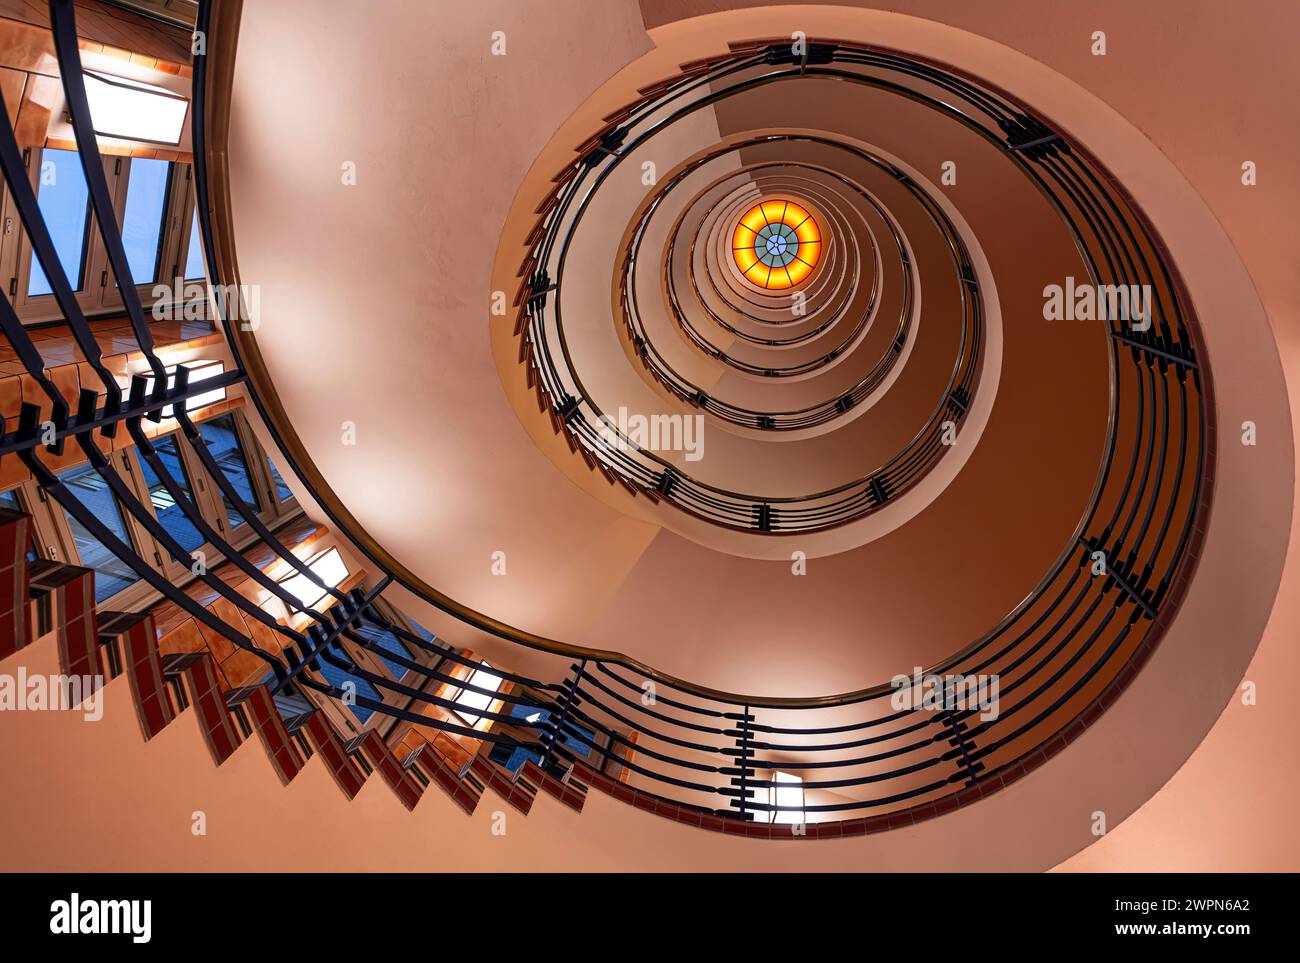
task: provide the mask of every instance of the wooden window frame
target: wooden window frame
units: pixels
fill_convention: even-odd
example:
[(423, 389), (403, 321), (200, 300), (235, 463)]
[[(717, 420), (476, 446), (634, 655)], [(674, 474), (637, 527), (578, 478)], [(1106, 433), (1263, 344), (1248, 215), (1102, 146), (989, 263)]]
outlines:
[[(175, 278), (182, 273), (188, 251), (189, 233), (196, 202), (192, 165), (171, 160), (160, 242), (158, 277), (135, 285), (137, 293), (148, 315), (161, 305), (173, 319), (184, 319), (186, 302), (184, 278), (180, 283), (181, 300), (175, 300)], [(33, 255), (32, 246), (7, 186), (0, 204), (0, 274), (16, 312), (23, 324), (41, 324), (64, 319), (53, 294), (27, 296)], [(121, 314), (125, 305), (113, 275), (93, 211), (89, 213), (83, 288), (75, 293), (77, 303), (88, 318)], [(100, 156), (113, 202), (114, 215), (120, 231), (123, 225), (131, 168), (135, 158), (113, 155)], [(30, 148), (24, 151), (29, 181), (38, 197), (41, 166), (46, 148)], [(190, 280), (189, 285), (206, 284), (206, 278)], [(165, 287), (167, 292), (156, 298), (154, 290)], [(206, 297), (200, 308), (207, 317)]]

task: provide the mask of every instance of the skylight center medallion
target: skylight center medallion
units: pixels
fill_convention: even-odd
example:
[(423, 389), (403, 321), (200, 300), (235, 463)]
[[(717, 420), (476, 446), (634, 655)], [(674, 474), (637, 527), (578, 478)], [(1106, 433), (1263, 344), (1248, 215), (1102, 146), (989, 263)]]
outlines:
[(820, 233), (816, 220), (806, 208), (791, 200), (765, 200), (753, 206), (740, 218), (733, 235), (733, 258), (742, 275), (753, 284), (769, 290), (778, 290), (794, 287), (809, 277), (819, 258), (821, 245)]

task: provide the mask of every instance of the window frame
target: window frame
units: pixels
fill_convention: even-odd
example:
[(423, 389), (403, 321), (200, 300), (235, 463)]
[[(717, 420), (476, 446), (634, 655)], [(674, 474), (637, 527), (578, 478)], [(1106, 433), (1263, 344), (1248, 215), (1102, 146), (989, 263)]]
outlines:
[[(62, 315), (53, 293), (33, 296), (28, 295), (34, 253), (32, 244), (6, 186), (6, 230), (12, 218), (13, 234), (6, 233), (5, 238), (15, 240), (5, 264), (10, 276), (9, 295), (15, 310), (23, 321), (40, 321), (60, 319)], [(86, 284), (73, 294), (82, 311), (92, 311), (102, 298), (102, 286), (95, 280), (107, 267), (107, 260), (97, 222), (88, 196), (87, 203), (87, 223), (83, 274)], [(40, 174), (46, 150), (67, 148), (27, 148), (24, 152), (29, 182), (39, 204), (40, 192)], [(115, 178), (113, 158), (101, 156), (101, 161), (112, 190)]]
[[(196, 204), (192, 163), (170, 160), (162, 219), (157, 278), (136, 282), (137, 294), (148, 313), (159, 303), (169, 307), (174, 319), (182, 319), (186, 284), (182, 278), (180, 302), (173, 299), (175, 277), (182, 272), (186, 260), (190, 227)], [(0, 211), (4, 229), (0, 236), (0, 270), (7, 281), (11, 303), (23, 324), (37, 324), (64, 319), (53, 294), (27, 296), (33, 253), (32, 245), (7, 186), (0, 185), (3, 200)], [(89, 318), (121, 314), (125, 305), (108, 261), (107, 251), (92, 210), (88, 209), (88, 222), (84, 268), (85, 286), (74, 294), (78, 306)], [(123, 227), (133, 161), (152, 159), (103, 154), (101, 158), (119, 232)], [(40, 172), (46, 149), (69, 150), (61, 147), (32, 147), (24, 150), (28, 179), (39, 200)], [(164, 285), (168, 292), (155, 300), (154, 289)], [(188, 284), (206, 284), (206, 277), (189, 280)], [(207, 316), (206, 298), (201, 310)]]
[[(190, 165), (169, 161), (161, 223), (156, 277), (143, 282), (135, 278), (135, 287), (143, 305), (150, 309), (154, 303), (153, 290), (158, 285), (172, 286), (175, 269), (167, 266), (174, 263), (177, 240), (175, 236), (176, 208), (186, 203)], [(114, 212), (119, 231), (124, 231), (126, 207), (130, 180), (130, 171), (136, 160), (150, 160), (146, 158), (121, 157), (118, 172), (110, 185), (114, 195)], [(102, 307), (112, 309), (123, 309), (124, 301), (110, 267), (107, 272), (107, 282), (103, 287)], [(187, 168), (187, 177), (180, 176), (181, 167)]]
[(32, 485), (28, 482), (23, 482), (0, 490), (0, 496), (11, 494), (17, 504), (17, 511), (29, 517), (29, 549), (36, 559), (43, 559), (45, 550), (38, 528), (36, 513), (32, 508)]
[[(183, 481), (188, 485), (197, 508), (207, 524), (225, 538), (227, 534), (217, 524), (218, 519), (224, 519), (224, 507), (218, 492), (214, 498), (215, 485), (207, 475), (197, 457), (183, 437), (183, 433), (179, 428), (150, 440), (155, 444), (173, 438), (184, 475)], [(135, 494), (157, 522), (161, 523), (150, 495), (146, 466), (137, 446), (132, 445), (122, 452)], [(173, 584), (192, 575), (192, 567), (174, 559), (161, 543), (157, 543), (156, 566)], [(206, 541), (193, 551), (204, 554), (205, 559), (219, 556), (211, 542)]]
[[(195, 424), (201, 431), (203, 424), (229, 414), (235, 427), (236, 438), (248, 470), (250, 486), (262, 504), (257, 507), (256, 517), (265, 524), (297, 508), (296, 502), (291, 506), (283, 506), (274, 491), (274, 482), (263, 463), (266, 454), (247, 420), (237, 408), (226, 412), (222, 412)], [(233, 528), (228, 528), (224, 500), (217, 484), (212, 482), (213, 498), (221, 509), (215, 528), (222, 537), (233, 542), (232, 535), (250, 530), (247, 522)]]
[[(160, 556), (162, 549), (129, 511), (124, 508), (110, 492), (123, 523), (123, 528), (134, 551), (157, 571), (161, 571)], [(73, 531), (70, 517), (59, 503), (40, 492), (50, 510), (53, 530), (61, 544), (62, 562), (87, 568), (82, 560)], [(125, 601), (145, 592), (154, 591), (142, 577), (137, 577), (132, 584), (96, 604), (97, 609), (115, 610), (126, 606)], [(109, 464), (127, 483), (138, 496), (138, 488), (125, 460), (125, 450), (105, 453)], [(83, 462), (52, 469), (58, 476), (75, 468), (90, 467)]]
[[(501, 699), (500, 691), (505, 682), (504, 678), (496, 673), (496, 668), (480, 657), (477, 666), (470, 669), (455, 692), (444, 697), (461, 708), (450, 708), (457, 721), (466, 728), (477, 730), (485, 720), (485, 714), (492, 711), (492, 704)], [(497, 679), (498, 684), (481, 709), (461, 703), (461, 697), (467, 694), (475, 698), (482, 698), (481, 694), (467, 689), (472, 685), (482, 688), (487, 687), (474, 681), (479, 673), (487, 674)], [(490, 725), (494, 720), (487, 720)], [(474, 721), (470, 722), (472, 716)]]
[[(31, 517), (37, 558), (73, 565), (83, 565), (66, 511), (31, 478), (5, 491), (16, 491), (26, 514)], [(256, 533), (246, 524), (232, 532), (225, 528), (225, 508), (220, 492), (178, 428), (153, 440), (174, 437), (196, 504), (207, 523), (239, 551), (258, 541)], [(119, 505), (126, 531), (136, 553), (172, 584), (181, 588), (196, 579), (190, 567), (172, 558), (170, 554), (129, 511)], [(140, 455), (135, 444), (106, 454), (110, 464), (146, 510), (157, 520)], [(158, 592), (143, 578), (96, 605), (101, 610), (133, 610), (153, 604)], [(234, 409), (220, 414), (231, 414), (245, 452), (264, 454), (242, 411)], [(259, 519), (271, 528), (299, 513), (296, 505), (286, 508), (278, 506), (259, 511)], [(210, 542), (198, 548), (217, 564), (221, 561)], [(53, 470), (57, 474), (78, 466), (66, 465)], [(267, 482), (253, 477), (253, 485)]]

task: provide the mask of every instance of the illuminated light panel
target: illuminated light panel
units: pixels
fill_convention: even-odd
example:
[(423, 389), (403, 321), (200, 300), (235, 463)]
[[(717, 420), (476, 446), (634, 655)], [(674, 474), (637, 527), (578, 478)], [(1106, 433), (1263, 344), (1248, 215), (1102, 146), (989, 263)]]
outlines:
[(462, 687), (459, 692), (452, 700), (458, 708), (453, 709), (457, 716), (471, 728), (477, 727), (482, 720), (480, 713), (487, 711), (494, 700), (504, 679), (489, 671), (492, 667), (485, 661), (481, 661), (482, 668), (474, 670), (467, 680), (468, 685), (487, 690), (494, 694), (490, 695)]
[(740, 219), (733, 233), (733, 260), (744, 277), (757, 286), (770, 290), (779, 290), (794, 287), (810, 276), (819, 258), (822, 244), (819, 227), (809, 211), (791, 200), (767, 200), (754, 205)]
[[(211, 361), (199, 360), (171, 366), (165, 368), (168, 389), (174, 389), (176, 382), (176, 371), (178, 367), (186, 367), (190, 372), (188, 384), (192, 387), (203, 381), (218, 377), (225, 373), (224, 364), (220, 361)], [(185, 410), (188, 412), (225, 401), (227, 396), (226, 388), (218, 388), (189, 397), (185, 403)], [(151, 374), (146, 381), (146, 397), (152, 395), (157, 379)], [(162, 418), (173, 418), (175, 405), (166, 405), (161, 412)]]
[(82, 73), (93, 129), (97, 135), (130, 140), (173, 145), (179, 145), (189, 106), (188, 99), (160, 86), (86, 70)]
[[(301, 609), (313, 608), (326, 597), (329, 591), (304, 573), (294, 572), (288, 576), (278, 580), (278, 584), (299, 603)], [(346, 566), (336, 548), (331, 548), (314, 557), (307, 563), (307, 567), (329, 588), (335, 588), (347, 578), (349, 574)]]

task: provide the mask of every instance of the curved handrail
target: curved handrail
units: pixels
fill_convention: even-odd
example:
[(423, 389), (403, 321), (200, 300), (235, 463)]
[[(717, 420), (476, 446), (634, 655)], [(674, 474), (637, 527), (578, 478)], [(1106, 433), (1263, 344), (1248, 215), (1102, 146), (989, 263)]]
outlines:
[[(244, 387), (291, 469), (334, 525), (380, 573), (371, 590), (331, 590), (255, 518), (213, 461), (204, 438), (177, 404), (181, 434), (231, 504), (279, 559), (314, 580), (337, 603), (328, 618), (311, 608), (306, 633), (268, 618), (209, 572), (198, 574), (204, 584), (280, 637), (277, 655), (181, 592), (107, 529), (40, 458), (73, 439), (119, 502), (176, 560), (186, 556), (91, 441), (124, 423), (147, 459), (151, 451), (139, 422), (195, 394), (181, 368), (173, 387), (136, 376), (126, 400), (108, 390), (102, 409), (93, 390), (81, 393), (75, 414), (52, 392), (53, 443), (37, 437), (38, 408), (25, 404), (17, 430), (0, 438), (0, 454), (19, 454), (48, 494), (167, 599), (271, 668), (273, 692), (292, 685), (333, 700), (344, 694), (312, 673), (322, 661), (406, 700), (401, 706), (358, 695), (354, 704), (430, 728), (533, 755), (545, 771), (564, 769), (598, 783), (608, 760), (616, 758), (640, 792), (679, 818), (708, 814), (722, 824), (874, 812), (836, 825), (835, 835), (933, 816), (939, 800), (957, 804), (1021, 775), (1075, 735), (1123, 687), (1158, 642), (1191, 577), (1208, 504), (1212, 450), (1210, 383), (1185, 295), (1149, 225), (1095, 159), (1004, 97), (950, 70), (890, 51), (824, 43), (800, 63), (784, 44), (757, 43), (651, 92), (622, 116), (661, 125), (654, 112), (705, 88), (772, 82), (787, 75), (846, 76), (927, 104), (998, 144), (1068, 225), (1094, 282), (1148, 284), (1156, 307), (1149, 329), (1127, 328), (1119, 317), (1105, 323), (1113, 386), (1103, 462), (1076, 534), (1034, 592), (986, 634), (930, 670), (943, 675), (939, 707), (899, 702), (907, 686), (885, 685), (814, 699), (751, 698), (720, 692), (672, 678), (624, 655), (566, 645), (506, 626), (431, 589), (375, 544), (330, 490), (292, 432), (251, 336), (216, 302), (237, 368), (221, 384)], [(211, 32), (213, 3), (203, 0), (198, 28), (221, 55), (195, 57), (194, 143), (201, 230), (210, 278), (239, 281), (229, 223), (229, 195), (224, 169), (228, 101), (209, 113), (209, 70), (228, 81), (236, 42), (229, 5), (217, 33)], [(476, 662), (388, 622), (374, 604), (394, 584), (463, 622), (511, 642), (575, 662), (547, 680), (493, 667), (514, 688), (495, 693), (457, 677)], [(75, 26), (71, 0), (52, 0), (50, 8), (74, 125), (87, 169), (100, 162), (75, 61)], [(496, 698), (478, 717), (493, 721), (492, 732), (456, 720), (454, 699), (424, 691), (434, 681)], [(954, 681), (987, 678), (1000, 682), (997, 712), (953, 698)], [(581, 179), (570, 175), (543, 214), (544, 272), (566, 204)], [(33, 377), (42, 378), (39, 353), (11, 312), (0, 312), (5, 333)], [(381, 649), (361, 629), (375, 626), (439, 660), (432, 666)], [(349, 647), (383, 654), (420, 678), (397, 680), (359, 666)], [(0, 118), (0, 155), (7, 180), (21, 177), (7, 122)], [(165, 470), (159, 480), (193, 521), (202, 517), (181, 487)], [(779, 772), (804, 774), (799, 804), (782, 801)], [(74, 301), (66, 318), (78, 342), (91, 343), (88, 325)], [(575, 162), (573, 175), (601, 164), (594, 141)], [(40, 210), (26, 203), (19, 210), (28, 232), (41, 229)], [(99, 217), (108, 245), (121, 244), (113, 218)], [(163, 368), (146, 335), (139, 345), (153, 372)], [(233, 561), (234, 548), (203, 526), (219, 553)], [(252, 575), (269, 593), (290, 600), (278, 584)], [(524, 315), (537, 307), (535, 282)]]
[[(333, 525), (378, 572), (372, 588), (345, 593), (329, 588), (263, 526), (217, 468), (212, 480), (277, 558), (316, 581), (337, 605), (326, 615), (308, 608), (310, 627), (303, 633), (241, 608), (276, 633), (283, 651), (274, 653), (180, 591), (105, 528), (41, 458), (73, 439), (124, 507), (178, 560), (184, 550), (157, 525), (91, 440), (125, 425), (139, 446), (142, 421), (175, 404), (183, 441), (212, 473), (206, 441), (178, 404), (196, 394), (180, 368), (173, 387), (136, 376), (126, 399), (83, 392), (73, 413), (51, 396), (55, 442), (38, 437), (36, 405), (25, 405), (17, 429), (0, 435), (0, 455), (18, 454), (50, 495), (161, 593), (210, 629), (268, 664), (273, 692), (292, 685), (330, 700), (344, 694), (314, 674), (317, 663), (331, 664), (405, 700), (399, 705), (358, 695), (354, 704), (429, 728), (534, 755), (545, 772), (565, 770), (590, 783), (608, 782), (604, 762), (616, 758), (639, 792), (676, 817), (751, 823), (763, 835), (777, 831), (771, 820), (859, 814), (834, 826), (834, 835), (911, 823), (1019, 777), (1079, 732), (1125, 686), (1156, 645), (1187, 587), (1203, 534), (1212, 478), (1205, 469), (1213, 450), (1209, 376), (1186, 296), (1149, 225), (1100, 165), (1079, 147), (997, 93), (954, 72), (897, 53), (845, 45), (815, 44), (814, 63), (798, 63), (799, 74), (830, 75), (843, 67), (880, 72), (872, 83), (939, 108), (998, 143), (1070, 228), (1093, 281), (1150, 285), (1156, 308), (1150, 330), (1128, 329), (1118, 317), (1105, 323), (1113, 382), (1104, 459), (1075, 536), (1033, 592), (991, 630), (929, 671), (945, 675), (938, 707), (899, 702), (907, 687), (885, 684), (837, 695), (801, 699), (745, 697), (678, 680), (625, 655), (565, 644), (519, 630), (466, 607), (426, 585), (378, 546), (334, 495), (292, 431), (252, 336), (217, 302), (237, 370), (222, 377), (222, 386), (243, 386), (290, 469)], [(237, 285), (225, 153), (228, 100), (209, 110), (209, 92), (229, 80), (236, 37), (228, 4), (214, 33), (212, 0), (203, 0), (198, 27), (210, 44), (195, 60), (194, 139), (201, 230), (210, 278)], [(470, 626), (546, 655), (533, 675), (492, 666), (513, 688), (494, 692), (460, 678), (476, 661), (389, 622), (375, 602), (396, 586)], [(672, 102), (723, 79), (796, 63), (784, 44), (750, 44), (649, 94), (622, 117), (651, 117), (647, 105)], [(456, 720), (456, 699), (424, 690), (434, 682), (496, 698), (476, 715), (495, 724), (491, 732)], [(997, 713), (953, 699), (953, 681), (987, 676), (1001, 681)], [(41, 360), (26, 331), (0, 310), (5, 334), (35, 378)], [(378, 628), (437, 660), (432, 666), (382, 649), (362, 629)], [(381, 653), (416, 676), (394, 679), (359, 666), (353, 652)], [(64, 48), (75, 33), (71, 0), (52, 0), (53, 21)], [(782, 802), (779, 772), (803, 773), (801, 803)], [(164, 470), (159, 479), (191, 518), (202, 520), (189, 497)], [(90, 337), (86, 319), (73, 304), (66, 319), (79, 341)], [(224, 583), (204, 572), (202, 582), (240, 608)], [(88, 165), (99, 159), (93, 137), (78, 139)], [(11, 151), (0, 150), (7, 178), (19, 176)], [(28, 206), (20, 212), (29, 232), (42, 215)], [(140, 346), (152, 369), (161, 364), (147, 341)], [(258, 580), (264, 589), (288, 601), (284, 587)], [(233, 562), (234, 549), (217, 536), (212, 543)], [(63, 70), (65, 85), (81, 85), (79, 71)], [(13, 132), (0, 117), (0, 149)]]
[[(446, 614), (499, 638), (539, 651), (614, 665), (620, 665), (662, 685), (708, 700), (776, 709), (826, 708), (845, 705), (890, 692), (886, 683), (828, 696), (806, 698), (744, 696), (694, 684), (657, 670), (623, 653), (564, 643), (518, 629), (457, 602), (423, 582), (371, 538), (337, 498), (307, 456), (273, 390), (253, 337), (228, 327), (232, 348), (242, 357), (241, 366), (262, 389), (250, 393), (280, 449), (338, 529), (347, 533), (369, 561), (392, 573), (397, 582)], [(209, 203), (203, 203), (202, 228), (210, 256), (212, 277), (238, 279), (237, 262), (228, 236), (214, 235)], [(214, 38), (227, 55), (217, 61), (215, 69), (229, 71), (233, 58), (234, 36), (230, 31), (219, 31)], [(1005, 102), (974, 95), (982, 104), (1003, 104), (994, 108), (1000, 118), (1022, 118), (1021, 125), (1030, 119), (1025, 110), (1006, 107)], [(994, 630), (1005, 628), (1049, 587), (1050, 573), (1033, 594)], [(900, 55), (873, 51), (859, 56), (864, 60), (883, 58), (911, 64), (910, 69), (923, 72), (934, 68), (919, 67)], [(725, 66), (730, 73), (764, 60), (761, 54)], [(229, 223), (229, 201), (226, 195), (221, 202), (225, 223)], [(202, 71), (196, 70), (196, 106), (198, 102)], [(224, 112), (217, 120), (218, 129), (223, 132), (227, 121)], [(705, 83), (697, 78), (689, 78), (684, 89)], [(211, 152), (224, 166), (224, 149)], [(206, 193), (207, 177), (198, 177), (202, 193)], [(977, 89), (961, 80), (964, 94)], [(1057, 566), (1062, 566), (1072, 551), (1067, 548)], [(203, 22), (207, 24), (212, 6), (207, 3)], [(954, 660), (946, 660), (938, 669), (951, 669)], [(1075, 156), (1080, 155), (1080, 147), (1071, 144)], [(1173, 280), (1165, 272), (1166, 282), (1172, 286)], [(196, 108), (196, 119), (205, 115)], [(224, 181), (215, 185), (224, 191)]]
[[(903, 349), (911, 323), (912, 293), (910, 267), (900, 236), (890, 223), (892, 237), (904, 267), (903, 297), (891, 349), (849, 389), (838, 393), (836, 398), (797, 409), (777, 411), (750, 409), (724, 402), (708, 394), (674, 370), (654, 346), (645, 331), (635, 293), (636, 252), (642, 232), (654, 208), (646, 210), (625, 255), (620, 292), (625, 327), (646, 369), (673, 394), (730, 423), (761, 430), (792, 430), (820, 425), (843, 415), (846, 409), (858, 405), (883, 381)], [(719, 327), (747, 342), (767, 346), (793, 346), (818, 337), (845, 315), (856, 291), (856, 277), (847, 285), (840, 307), (815, 328), (789, 339), (761, 338), (741, 331), (720, 317), (700, 292), (693, 268), (689, 277), (699, 305)], [(691, 340), (712, 356), (716, 350), (699, 334), (681, 309), (676, 285), (668, 263), (664, 264), (670, 310), (678, 324)], [(872, 318), (879, 291), (879, 280), (877, 276), (853, 336)], [(672, 260), (680, 224), (674, 227), (665, 261)], [(840, 348), (814, 362), (816, 367), (828, 363), (841, 353)], [(771, 164), (758, 164), (741, 168), (739, 173), (752, 173)], [(693, 260), (695, 243), (693, 238), (689, 258)], [(753, 366), (741, 368), (755, 374)]]

